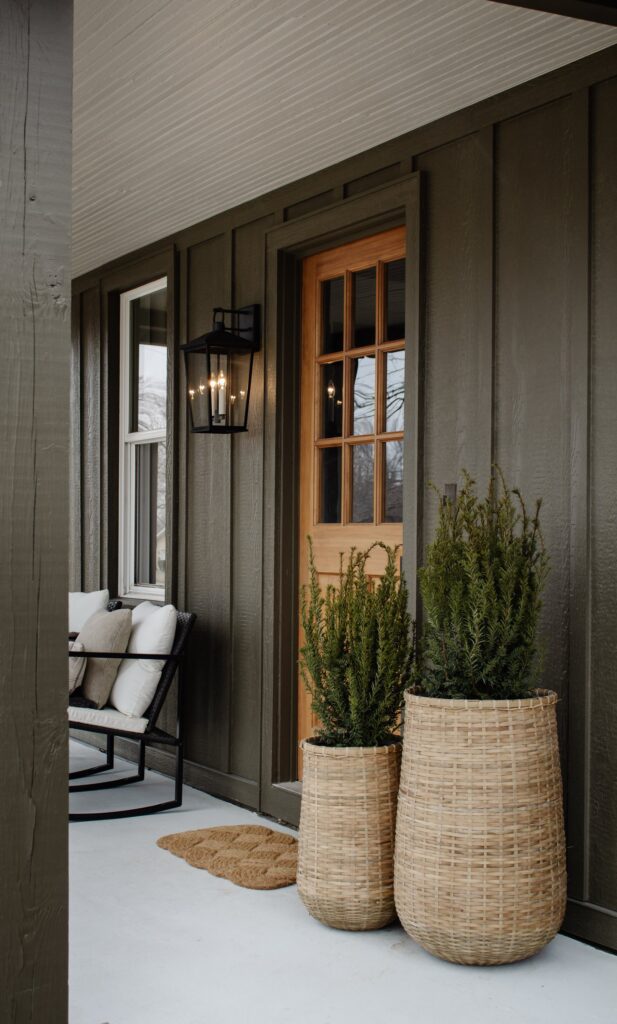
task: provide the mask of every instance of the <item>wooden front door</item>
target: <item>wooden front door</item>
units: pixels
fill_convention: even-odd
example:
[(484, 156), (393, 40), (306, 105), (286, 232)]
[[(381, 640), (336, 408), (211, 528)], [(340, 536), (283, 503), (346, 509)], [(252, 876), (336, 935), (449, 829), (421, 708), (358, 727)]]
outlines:
[[(353, 547), (364, 549), (378, 539), (392, 546), (402, 543), (403, 446), (405, 331), (404, 301), (405, 287), (405, 232), (402, 226), (307, 258), (303, 265), (300, 460), (299, 560), (301, 585), (308, 581), (308, 535), (312, 536), (316, 563), (323, 585), (338, 580), (339, 554)], [(311, 735), (315, 724), (301, 677), (298, 683), (298, 740)], [(369, 570), (379, 576), (385, 566), (384, 552), (377, 550), (369, 563)]]

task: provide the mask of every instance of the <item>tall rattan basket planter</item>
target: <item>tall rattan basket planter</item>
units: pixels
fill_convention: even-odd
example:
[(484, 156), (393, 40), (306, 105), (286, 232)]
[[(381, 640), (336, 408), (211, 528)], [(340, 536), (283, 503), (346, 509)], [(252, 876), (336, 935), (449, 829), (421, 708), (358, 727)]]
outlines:
[(397, 913), (407, 933), (432, 954), (451, 962), (484, 965), (514, 962), (534, 955), (556, 935), (565, 912), (566, 878), (561, 779), (556, 724), (556, 693), (540, 690), (535, 698), (515, 700), (463, 700), (430, 698), (407, 694), (404, 741), (398, 811), (395, 862), (395, 896)]
[(382, 928), (395, 918), (393, 863), (398, 786), (402, 745), (398, 742), (378, 747), (327, 747), (306, 740), (302, 742), (304, 771), (299, 838), (297, 881), (300, 897), (312, 916), (331, 927), (349, 930), (368, 930)]

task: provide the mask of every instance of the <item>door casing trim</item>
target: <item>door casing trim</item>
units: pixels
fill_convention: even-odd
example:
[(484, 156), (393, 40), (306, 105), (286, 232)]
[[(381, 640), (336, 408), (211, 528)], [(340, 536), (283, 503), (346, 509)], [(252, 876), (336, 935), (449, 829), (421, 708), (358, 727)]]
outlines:
[[(408, 581), (415, 581), (422, 546), (421, 527), (422, 477), (423, 335), (421, 317), (421, 258), (420, 173), (414, 172), (376, 189), (275, 227), (266, 232), (266, 279), (264, 425), (263, 620), (260, 812), (292, 824), (298, 824), (301, 798), (298, 785), (289, 782), (295, 778), (298, 584), (297, 549), (299, 444), (299, 370), (301, 331), (301, 261), (311, 254), (404, 224), (407, 232), (406, 314), (409, 340), (406, 374), (405, 452), (404, 488), (403, 565)], [(417, 586), (410, 583), (410, 611), (415, 616), (417, 603)]]

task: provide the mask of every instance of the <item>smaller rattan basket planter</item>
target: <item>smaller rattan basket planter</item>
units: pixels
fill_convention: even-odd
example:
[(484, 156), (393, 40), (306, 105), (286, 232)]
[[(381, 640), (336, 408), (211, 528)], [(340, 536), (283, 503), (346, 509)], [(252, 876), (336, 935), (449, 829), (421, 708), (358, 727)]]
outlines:
[(507, 963), (528, 958), (544, 947), (556, 934), (565, 914), (566, 878), (561, 779), (555, 711), (557, 694), (540, 690), (531, 699), (471, 701), (428, 698), (407, 694), (404, 743), (398, 808), (395, 865), (395, 896), (397, 913), (407, 933), (432, 954), (452, 962), (483, 965)]
[(300, 897), (311, 915), (331, 927), (349, 930), (369, 930), (383, 927), (395, 919), (393, 863), (398, 784), (400, 771), (401, 744), (397, 742), (384, 746), (370, 748), (350, 747), (344, 748), (321, 746), (305, 739), (302, 743), (304, 771), (299, 838), (297, 881)]

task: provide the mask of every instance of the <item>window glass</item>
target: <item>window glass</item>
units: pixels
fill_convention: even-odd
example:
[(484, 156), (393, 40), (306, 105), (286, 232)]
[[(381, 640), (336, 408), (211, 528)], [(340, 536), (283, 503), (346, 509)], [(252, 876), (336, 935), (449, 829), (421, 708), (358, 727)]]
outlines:
[(386, 264), (385, 268), (386, 276), (386, 340), (392, 341), (403, 340), (405, 336), (405, 259), (400, 259)]
[(342, 449), (338, 447), (328, 447), (320, 450), (321, 467), (320, 478), (321, 482), (320, 521), (324, 523), (339, 523), (341, 519), (341, 483)]
[(340, 437), (342, 433), (343, 415), (343, 362), (339, 362), (322, 365), (321, 370), (321, 393), (322, 415), (321, 436), (325, 438)]
[(351, 446), (352, 464), (352, 523), (368, 523), (373, 521), (373, 492), (374, 470), (374, 444), (356, 444)]
[(375, 355), (370, 355), (350, 360), (353, 399), (352, 412), (352, 435), (363, 435), (373, 433), (375, 429)]
[(376, 267), (372, 267), (356, 272), (352, 275), (353, 303), (353, 346), (357, 347), (375, 344), (376, 296)]
[(385, 432), (394, 432), (403, 431), (404, 427), (405, 372), (405, 352), (403, 350), (385, 353)]
[(152, 585), (165, 586), (165, 564), (166, 552), (165, 543), (166, 463), (166, 442), (156, 442), (135, 445), (134, 471), (135, 475), (135, 506), (134, 583), (138, 585)]
[(396, 440), (385, 443), (384, 476), (384, 522), (402, 522), (403, 515), (403, 440)]
[(132, 299), (130, 306), (130, 362), (131, 384), (130, 407), (130, 430), (134, 432), (166, 430), (167, 380), (167, 335), (166, 288)]
[(328, 281), (324, 281), (322, 285), (322, 353), (326, 354), (341, 351), (343, 347), (344, 293), (344, 278), (340, 277)]

